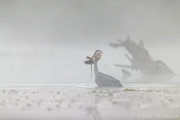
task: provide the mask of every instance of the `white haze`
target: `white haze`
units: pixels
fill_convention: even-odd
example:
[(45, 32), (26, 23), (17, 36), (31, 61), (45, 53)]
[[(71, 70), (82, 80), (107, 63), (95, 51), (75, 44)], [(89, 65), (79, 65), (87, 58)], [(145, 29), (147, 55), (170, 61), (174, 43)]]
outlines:
[[(175, 73), (180, 74), (180, 57), (179, 53), (180, 37), (180, 19), (179, 12), (180, 1), (176, 0), (171, 1), (169, 0), (113, 0), (67, 0), (17, 0), (0, 0), (0, 61), (1, 65), (0, 70), (0, 83), (7, 84), (46, 83), (82, 83), (89, 82), (90, 76), (90, 66), (85, 65), (83, 61), (87, 55), (89, 56), (93, 55), (94, 51), (98, 49), (102, 50), (105, 54), (99, 62), (99, 70), (119, 79), (122, 77), (121, 68), (117, 68), (112, 64), (130, 64), (124, 55), (127, 51), (123, 48), (114, 49), (109, 46), (109, 42), (116, 42), (116, 39), (120, 39), (125, 40), (129, 34), (131, 39), (137, 42), (141, 39), (145, 42), (145, 47), (149, 50), (150, 54), (154, 60), (160, 59), (166, 63)], [(92, 83), (94, 80), (94, 76), (91, 81)]]

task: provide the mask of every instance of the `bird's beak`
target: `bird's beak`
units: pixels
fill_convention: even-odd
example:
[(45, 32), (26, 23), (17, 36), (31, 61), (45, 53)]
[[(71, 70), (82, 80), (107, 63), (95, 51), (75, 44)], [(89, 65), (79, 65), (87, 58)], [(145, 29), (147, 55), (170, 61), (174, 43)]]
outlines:
[(95, 53), (92, 57), (92, 60), (95, 56)]

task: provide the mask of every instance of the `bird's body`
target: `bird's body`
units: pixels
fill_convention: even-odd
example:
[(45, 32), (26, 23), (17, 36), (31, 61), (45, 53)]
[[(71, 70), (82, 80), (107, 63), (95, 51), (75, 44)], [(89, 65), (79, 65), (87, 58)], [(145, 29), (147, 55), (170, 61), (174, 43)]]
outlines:
[(91, 59), (89, 60), (93, 60), (94, 66), (95, 80), (96, 84), (100, 87), (123, 87), (123, 86), (120, 82), (120, 81), (116, 79), (109, 75), (105, 74), (101, 72), (99, 72), (97, 64), (98, 60), (100, 60), (102, 55), (102, 52), (99, 50), (95, 51), (95, 52), (92, 58), (88, 57), (89, 58)]
[(99, 72), (98, 72), (95, 79), (96, 84), (100, 87), (123, 87), (123, 86), (120, 82), (120, 81), (116, 79), (109, 75)]

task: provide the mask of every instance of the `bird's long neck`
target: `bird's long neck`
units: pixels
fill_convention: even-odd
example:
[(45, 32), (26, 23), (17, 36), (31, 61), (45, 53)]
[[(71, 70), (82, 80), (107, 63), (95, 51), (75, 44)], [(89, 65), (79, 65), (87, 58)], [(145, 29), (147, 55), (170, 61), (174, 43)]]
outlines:
[(94, 63), (94, 67), (95, 77), (99, 71), (98, 69), (97, 62), (98, 62), (95, 58)]

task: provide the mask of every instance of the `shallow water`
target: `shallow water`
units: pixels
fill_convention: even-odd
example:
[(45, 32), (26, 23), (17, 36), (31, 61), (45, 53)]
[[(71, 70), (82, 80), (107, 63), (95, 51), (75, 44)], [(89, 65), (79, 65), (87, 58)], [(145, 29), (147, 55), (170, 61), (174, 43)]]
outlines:
[(176, 85), (148, 84), (124, 84), (124, 88), (97, 88), (95, 84), (43, 84), (29, 85), (21, 84), (18, 85), (0, 85), (0, 120), (27, 120), (25, 119), (38, 120), (38, 119), (47, 120), (45, 119), (51, 120), (56, 119), (61, 120), (120, 120), (120, 119), (124, 120), (155, 119), (171, 119), (180, 120), (180, 86)]

